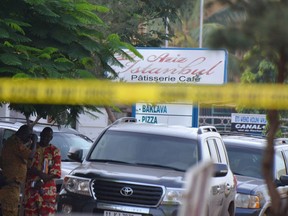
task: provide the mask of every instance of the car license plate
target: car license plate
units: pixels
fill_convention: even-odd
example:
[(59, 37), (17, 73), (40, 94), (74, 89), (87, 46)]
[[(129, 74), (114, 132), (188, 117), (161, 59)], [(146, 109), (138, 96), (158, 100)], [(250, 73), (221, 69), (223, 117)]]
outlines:
[(120, 212), (108, 211), (104, 211), (104, 216), (141, 216), (141, 214), (136, 214), (124, 212)]

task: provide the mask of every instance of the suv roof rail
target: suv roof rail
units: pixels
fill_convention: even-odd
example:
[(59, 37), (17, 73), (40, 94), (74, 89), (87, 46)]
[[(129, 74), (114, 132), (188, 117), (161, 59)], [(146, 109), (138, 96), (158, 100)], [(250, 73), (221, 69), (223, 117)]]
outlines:
[(265, 135), (258, 133), (246, 132), (230, 131), (221, 131), (223, 132), (218, 132), (222, 135), (226, 135), (230, 136), (228, 135), (237, 136), (245, 136), (250, 137), (261, 138), (265, 138)]
[(275, 138), (274, 143), (275, 145), (288, 144), (288, 138)]
[(137, 119), (133, 117), (123, 117), (119, 119), (112, 123), (112, 125), (121, 124), (122, 123), (133, 122), (137, 122)]
[(27, 120), (25, 119), (27, 118), (12, 117), (2, 117), (1, 115), (0, 120), (0, 121), (5, 122), (14, 122), (12, 123), (19, 122), (25, 122), (25, 124)]
[[(0, 117), (0, 122), (6, 123), (21, 124), (27, 124), (27, 120), (26, 118), (12, 117)], [(45, 126), (54, 126), (59, 128), (63, 126), (64, 125), (61, 125), (53, 123), (37, 122), (36, 123), (34, 126), (40, 125)], [(33, 123), (34, 121), (29, 119), (29, 123)]]
[(201, 134), (208, 132), (218, 132), (215, 126), (201, 126), (198, 128), (198, 132), (196, 133)]

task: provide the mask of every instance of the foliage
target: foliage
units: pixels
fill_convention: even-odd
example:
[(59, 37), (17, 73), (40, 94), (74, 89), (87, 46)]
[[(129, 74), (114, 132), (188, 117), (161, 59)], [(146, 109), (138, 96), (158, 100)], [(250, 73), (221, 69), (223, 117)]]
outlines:
[[(222, 0), (231, 4), (231, 7), (238, 11), (244, 12), (248, 15), (244, 21), (232, 26), (228, 26), (227, 28), (219, 29), (212, 33), (210, 43), (211, 47), (225, 47), (232, 52), (240, 51), (246, 53), (245, 66), (245, 71), (242, 80), (246, 82), (279, 83), (283, 83), (287, 82), (288, 54), (288, 29), (284, 27), (288, 20), (288, 13), (287, 15), (288, 3), (286, 0), (275, 1), (265, 0), (256, 0), (250, 1), (242, 0), (234, 1)], [(267, 147), (264, 152), (263, 169), (263, 176), (267, 184), (268, 190), (271, 197), (271, 215), (286, 215), (288, 206), (280, 202), (281, 198), (275, 187), (274, 180), (271, 178), (273, 170), (274, 150), (274, 139), (278, 134), (280, 122), (279, 118), (280, 114), (277, 110), (267, 110), (267, 117), (269, 125), (267, 128)]]
[[(68, 78), (82, 79), (91, 78), (105, 78), (105, 71), (114, 72), (110, 66), (110, 63), (119, 64), (113, 55), (118, 52), (124, 54), (121, 48), (125, 47), (133, 51), (136, 55), (140, 56), (133, 46), (120, 40), (119, 36), (113, 33), (104, 35), (103, 33), (108, 27), (97, 14), (110, 12), (107, 7), (91, 4), (85, 0), (74, 1), (70, 0), (2, 0), (0, 11), (0, 77), (27, 78), (53, 78), (57, 79)], [(9, 108), (19, 111), (28, 118), (31, 114), (43, 117), (48, 114), (54, 119), (58, 121), (61, 114), (66, 112), (75, 113), (74, 117), (84, 112), (84, 107), (78, 106), (58, 106), (42, 105), (44, 106), (10, 104)], [(95, 107), (85, 107), (93, 110), (99, 110)], [(96, 72), (95, 65), (98, 66)]]
[[(232, 8), (243, 13), (245, 11), (247, 19), (237, 25), (231, 25), (226, 28), (218, 29), (210, 35), (209, 45), (213, 47), (225, 47), (229, 49), (229, 51), (234, 52), (241, 50), (245, 53), (249, 51), (250, 52), (246, 54), (250, 56), (250, 59), (255, 59), (259, 62), (261, 58), (265, 58), (266, 62), (270, 62), (273, 68), (279, 61), (279, 53), (288, 48), (288, 39), (286, 36), (288, 32), (287, 28), (283, 28), (288, 19), (286, 11), (288, 7), (286, 1), (270, 1), (256, 0), (249, 3), (243, 0), (238, 0), (236, 4), (232, 4)], [(250, 62), (254, 64), (253, 68), (255, 68), (256, 63), (252, 60)], [(271, 82), (271, 80), (263, 80), (263, 82)], [(274, 72), (279, 73), (276, 71), (272, 72), (272, 77)]]
[[(121, 40), (131, 44), (137, 47), (158, 47), (163, 45), (165, 40), (170, 40), (173, 35), (171, 34), (166, 35), (165, 29), (166, 25), (170, 30), (170, 23), (178, 19), (177, 12), (179, 5), (181, 5), (183, 1), (169, 0), (161, 0), (157, 1), (149, 0), (113, 0), (109, 1), (101, 0), (90, 0), (90, 2), (97, 4), (106, 5), (110, 9), (111, 13), (107, 14), (101, 14), (99, 15), (105, 22), (109, 26), (103, 34), (109, 34), (109, 32), (115, 32), (120, 36)], [(166, 21), (168, 17), (169, 22)]]

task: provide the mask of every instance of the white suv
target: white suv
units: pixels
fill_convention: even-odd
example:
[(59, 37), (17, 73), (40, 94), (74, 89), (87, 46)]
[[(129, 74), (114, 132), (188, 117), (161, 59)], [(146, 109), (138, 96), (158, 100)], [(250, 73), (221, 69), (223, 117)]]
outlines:
[(152, 216), (177, 215), (178, 208), (182, 198), (185, 171), (192, 166), (204, 160), (212, 160), (218, 165), (210, 185), (208, 202), (207, 215), (212, 216), (234, 216), (235, 207), (236, 181), (230, 169), (225, 147), (221, 137), (214, 127), (210, 126), (195, 128), (137, 123), (130, 119), (124, 118), (106, 128), (95, 142), (84, 161), (81, 160), (82, 150), (71, 152), (70, 157), (78, 161), (82, 161), (82, 164), (65, 177), (63, 187), (59, 195), (58, 210), (63, 214), (84, 215), (107, 215)]

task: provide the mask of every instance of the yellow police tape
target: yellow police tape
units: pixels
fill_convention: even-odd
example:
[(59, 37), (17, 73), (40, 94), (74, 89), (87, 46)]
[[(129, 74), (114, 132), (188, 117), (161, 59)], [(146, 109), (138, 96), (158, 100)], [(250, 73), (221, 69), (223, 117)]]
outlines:
[(213, 85), (174, 84), (136, 83), (126, 83), (92, 80), (55, 80), (33, 79), (0, 79), (0, 101), (4, 102), (17, 103), (50, 104), (58, 104), (104, 105), (127, 104), (133, 104), (138, 102), (161, 103), (179, 102), (184, 103), (197, 103), (203, 106), (212, 104), (240, 106), (250, 108), (276, 109), (283, 110), (288, 109), (288, 85), (272, 84), (235, 84)]

